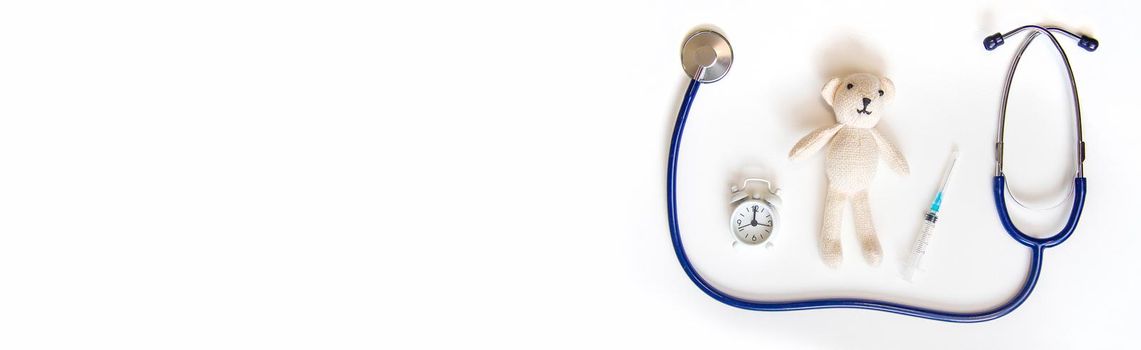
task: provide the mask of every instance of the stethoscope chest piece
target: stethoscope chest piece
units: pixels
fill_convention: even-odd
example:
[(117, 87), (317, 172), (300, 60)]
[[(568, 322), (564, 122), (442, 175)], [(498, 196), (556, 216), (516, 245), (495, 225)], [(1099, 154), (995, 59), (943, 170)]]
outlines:
[(692, 79), (702, 83), (716, 82), (725, 76), (731, 67), (733, 58), (732, 48), (726, 38), (717, 32), (702, 30), (689, 36), (683, 45), (681, 52), (681, 59), (684, 71)]

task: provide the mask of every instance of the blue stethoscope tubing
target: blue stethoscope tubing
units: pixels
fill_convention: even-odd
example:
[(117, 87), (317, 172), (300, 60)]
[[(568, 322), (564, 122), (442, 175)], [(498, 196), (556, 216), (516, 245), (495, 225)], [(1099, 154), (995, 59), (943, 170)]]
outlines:
[[(691, 79), (680, 105), (670, 144), (667, 171), (667, 204), (670, 235), (676, 255), (685, 273), (698, 288), (717, 301), (738, 308), (757, 311), (788, 311), (841, 308), (873, 310), (946, 322), (971, 323), (993, 320), (1008, 314), (1025, 302), (1033, 290), (1041, 272), (1044, 250), (1062, 243), (1072, 234), (1078, 223), (1084, 204), (1086, 192), (1086, 178), (1079, 174), (1074, 181), (1074, 203), (1067, 223), (1059, 233), (1047, 238), (1036, 238), (1025, 234), (1014, 225), (1007, 211), (1005, 193), (1005, 177), (1000, 173), (993, 179), (993, 193), (1000, 222), (1011, 237), (1032, 250), (1026, 279), (1016, 295), (1001, 305), (988, 310), (976, 312), (953, 312), (876, 300), (853, 298), (832, 298), (774, 302), (744, 299), (730, 295), (714, 287), (699, 274), (689, 260), (682, 242), (678, 218), (676, 189), (677, 167), (684, 128), (701, 82)], [(1031, 29), (1043, 32), (1057, 43), (1048, 30), (1057, 29), (1034, 26), (1026, 26), (999, 37), (1007, 37), (1025, 29)], [(987, 44), (988, 50), (994, 48)], [(1073, 93), (1077, 94), (1075, 86)]]

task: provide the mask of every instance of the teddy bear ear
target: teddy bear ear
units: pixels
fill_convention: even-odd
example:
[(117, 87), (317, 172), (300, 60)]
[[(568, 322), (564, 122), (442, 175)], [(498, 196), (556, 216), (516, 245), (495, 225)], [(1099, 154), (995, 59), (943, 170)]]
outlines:
[(831, 79), (822, 89), (821, 94), (823, 98), (829, 106), (832, 106), (836, 91), (840, 83), (841, 79), (837, 77)]
[(894, 99), (895, 93), (895, 86), (893, 82), (889, 78), (885, 77), (881, 77), (880, 80), (881, 80), (880, 84), (881, 88), (884, 92), (884, 97), (890, 101)]

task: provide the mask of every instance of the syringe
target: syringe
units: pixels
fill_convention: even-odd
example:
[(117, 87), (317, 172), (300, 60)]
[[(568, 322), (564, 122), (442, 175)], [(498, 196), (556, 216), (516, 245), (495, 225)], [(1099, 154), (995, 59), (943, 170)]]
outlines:
[(935, 225), (938, 219), (938, 214), (948, 182), (957, 161), (959, 154), (957, 147), (952, 152), (949, 162), (944, 174), (942, 183), (932, 202), (928, 212), (926, 214), (924, 223), (911, 251), (903, 272), (904, 279), (911, 282), (917, 270), (919, 270), (921, 261), (927, 250), (931, 239), (934, 233)]

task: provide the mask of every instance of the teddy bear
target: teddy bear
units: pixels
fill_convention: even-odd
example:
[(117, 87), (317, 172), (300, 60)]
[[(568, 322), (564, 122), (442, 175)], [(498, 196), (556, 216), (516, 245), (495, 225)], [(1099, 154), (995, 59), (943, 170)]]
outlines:
[(799, 140), (790, 151), (789, 158), (794, 161), (811, 156), (828, 144), (825, 162), (825, 170), (828, 180), (828, 186), (820, 235), (820, 252), (825, 265), (836, 269), (843, 260), (841, 248), (840, 231), (845, 207), (851, 202), (856, 231), (865, 260), (872, 266), (877, 266), (882, 259), (882, 250), (872, 220), (868, 191), (876, 172), (881, 155), (891, 170), (901, 175), (907, 175), (909, 171), (908, 163), (899, 150), (874, 128), (883, 116), (883, 108), (893, 99), (895, 92), (894, 84), (888, 78), (868, 73), (858, 73), (831, 79), (823, 88), (821, 94), (826, 103), (833, 108), (836, 124), (818, 128)]

